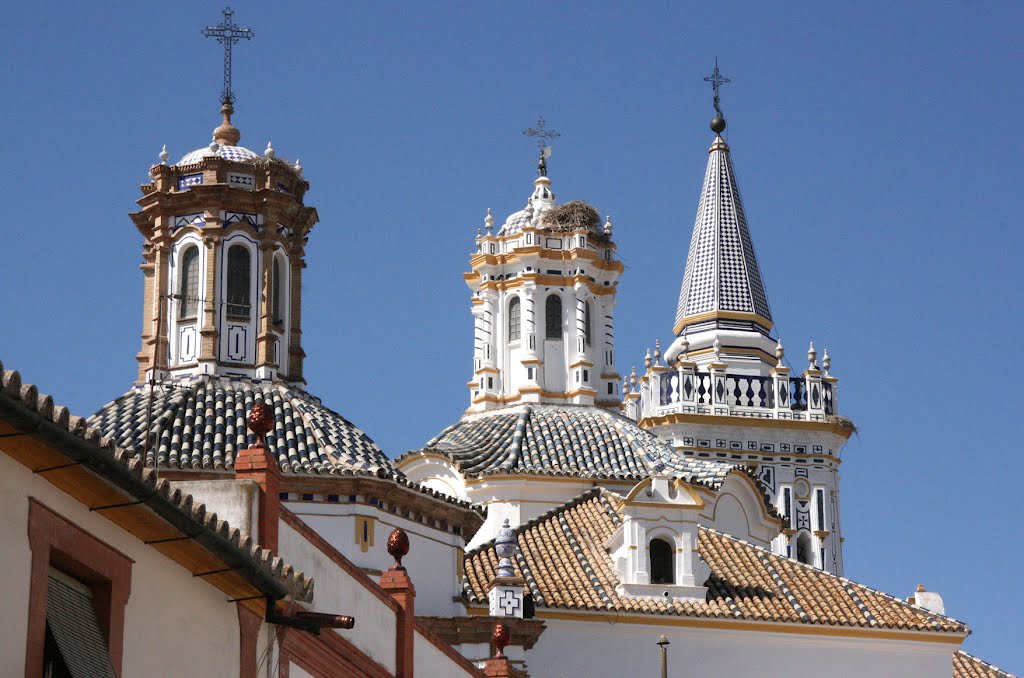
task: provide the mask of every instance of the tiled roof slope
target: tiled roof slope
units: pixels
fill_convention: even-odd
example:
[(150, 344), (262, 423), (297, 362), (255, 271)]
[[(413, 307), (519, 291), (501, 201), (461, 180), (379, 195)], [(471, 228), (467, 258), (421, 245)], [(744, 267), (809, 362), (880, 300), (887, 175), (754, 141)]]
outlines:
[[(134, 452), (117, 447), (113, 439), (103, 436), (99, 430), (89, 426), (84, 418), (71, 415), (66, 407), (54, 404), (52, 396), (39, 393), (36, 386), (22, 383), (20, 374), (16, 371), (4, 370), (0, 363), (3, 396), (20, 406), (21, 411), (37, 415), (44, 422), (49, 422), (58, 431), (75, 436), (88, 444), (89, 456), (84, 464), (99, 476), (129, 492), (143, 490), (150, 508), (167, 518), (175, 518), (174, 513), (195, 525), (203, 533), (192, 537), (199, 543), (211, 544), (234, 551), (234, 557), (245, 559), (259, 570), (281, 583), (299, 600), (311, 601), (314, 581), (256, 543), (251, 538), (217, 517), (216, 513), (208, 513), (204, 504), (195, 503), (192, 496), (172, 487), (166, 479), (158, 480), (154, 469), (143, 467)], [(110, 461), (127, 471), (110, 472)], [(43, 428), (41, 423), (35, 432)]]
[(953, 660), (954, 678), (1014, 678), (1014, 676), (980, 659), (961, 650), (954, 653)]
[[(554, 608), (808, 624), (940, 632), (968, 632), (963, 623), (928, 611), (851, 581), (774, 554), (769, 551), (711, 529), (700, 527), (698, 551), (711, 570), (705, 602), (652, 600), (619, 596), (614, 590), (619, 582), (604, 544), (623, 520), (616, 507), (621, 497), (599, 487), (515, 530), (520, 551), (515, 560), (516, 574), (524, 578), (538, 608)], [(471, 603), (485, 603), (488, 583), (495, 575), (498, 560), (492, 540), (465, 554), (466, 596)]]
[(494, 474), (527, 474), (638, 480), (655, 473), (667, 473), (716, 488), (735, 467), (726, 463), (680, 456), (665, 443), (627, 418), (598, 408), (548, 405), (527, 405), (478, 414), (467, 415), (426, 444), (423, 451), (432, 451), (448, 458), (467, 476)]
[[(233, 468), (235, 453), (255, 442), (255, 437), (247, 429), (245, 417), (258, 397), (274, 409), (275, 427), (266, 437), (266, 442), (277, 455), (282, 468), (297, 473), (374, 475), (382, 477), (400, 476), (382, 450), (363, 432), (339, 414), (323, 406), (318, 399), (283, 382), (200, 376), (168, 381), (154, 388), (152, 418), (153, 441), (146, 462), (153, 464), (153, 451), (157, 453), (160, 466), (184, 469), (216, 470)], [(147, 427), (148, 385), (136, 385), (124, 395), (104, 406), (88, 420), (88, 424), (114, 439), (118, 445), (139, 453), (143, 451)]]

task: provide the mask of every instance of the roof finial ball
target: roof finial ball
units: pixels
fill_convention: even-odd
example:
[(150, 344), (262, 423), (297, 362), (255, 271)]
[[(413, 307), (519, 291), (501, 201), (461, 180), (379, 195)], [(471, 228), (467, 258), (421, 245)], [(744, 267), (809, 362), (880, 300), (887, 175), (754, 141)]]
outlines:
[(275, 423), (273, 410), (262, 400), (257, 400), (251, 409), (246, 420), (248, 428), (256, 435), (256, 447), (266, 447), (265, 437), (268, 432), (273, 428)]
[(407, 555), (410, 549), (409, 539), (407, 534), (402, 528), (395, 528), (391, 533), (387, 542), (387, 548), (388, 552), (396, 561), (389, 569), (394, 571), (405, 570), (401, 562), (403, 557)]
[(710, 123), (710, 127), (713, 132), (720, 135), (726, 128), (726, 120), (721, 115), (717, 115), (713, 117)]

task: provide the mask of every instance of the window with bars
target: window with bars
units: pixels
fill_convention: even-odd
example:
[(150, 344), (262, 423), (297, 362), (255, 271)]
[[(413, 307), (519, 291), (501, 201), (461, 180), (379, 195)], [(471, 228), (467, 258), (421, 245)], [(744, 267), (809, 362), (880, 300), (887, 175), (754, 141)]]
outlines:
[(275, 256), (273, 259), (271, 275), (271, 322), (277, 327), (283, 327), (284, 323), (282, 303), (282, 268), (280, 258)]
[(519, 297), (513, 297), (509, 304), (508, 323), (508, 341), (519, 341), (521, 334), (521, 301)]
[(236, 319), (249, 320), (251, 316), (251, 255), (248, 249), (241, 245), (233, 245), (228, 249), (227, 264), (227, 279), (226, 292), (227, 316)]
[(545, 335), (547, 339), (561, 339), (563, 330), (562, 326), (563, 322), (563, 317), (562, 300), (558, 295), (553, 294), (546, 298), (545, 309), (545, 319), (546, 331)]
[(198, 310), (199, 278), (199, 246), (189, 246), (181, 257), (179, 291), (179, 318), (187, 319), (196, 317)]

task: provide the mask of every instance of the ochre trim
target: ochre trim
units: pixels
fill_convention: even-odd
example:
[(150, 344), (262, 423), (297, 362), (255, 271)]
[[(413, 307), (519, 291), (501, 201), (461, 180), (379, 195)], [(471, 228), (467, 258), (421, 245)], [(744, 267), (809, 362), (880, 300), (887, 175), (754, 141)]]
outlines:
[[(598, 622), (610, 624), (622, 623), (640, 625), (688, 627), (790, 634), (858, 638), (870, 638), (882, 640), (904, 640), (939, 643), (961, 644), (967, 634), (959, 632), (922, 632), (854, 627), (838, 627), (815, 624), (794, 624), (786, 622), (763, 622), (700, 617), (681, 617), (669, 615), (638, 615), (625, 612), (564, 612), (542, 608), (536, 610), (535, 617), (541, 619)], [(487, 609), (467, 605), (467, 615), (487, 615)]]
[[(687, 424), (723, 425), (723, 419), (727, 419), (730, 425), (744, 426), (758, 428), (777, 428), (801, 430), (811, 430), (832, 433), (846, 439), (853, 433), (850, 429), (845, 429), (836, 423), (825, 421), (795, 420), (787, 419), (769, 419), (735, 416), (679, 413), (672, 413), (640, 419), (637, 425), (647, 429), (660, 425)], [(771, 454), (777, 456), (781, 454), (794, 454), (776, 452)], [(805, 456), (828, 456), (826, 455), (809, 455)], [(769, 454), (763, 452), (759, 454)]]
[(689, 325), (713, 319), (723, 319), (755, 322), (770, 331), (773, 327), (772, 321), (756, 313), (715, 310), (691, 316), (687, 316), (681, 319), (673, 328), (673, 333), (677, 334), (684, 328)]

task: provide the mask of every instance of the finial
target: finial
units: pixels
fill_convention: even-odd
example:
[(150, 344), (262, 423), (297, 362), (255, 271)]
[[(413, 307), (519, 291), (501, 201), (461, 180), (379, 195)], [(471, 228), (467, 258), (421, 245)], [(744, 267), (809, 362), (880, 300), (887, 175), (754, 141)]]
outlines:
[(811, 341), (808, 350), (807, 357), (809, 364), (809, 369), (817, 369), (817, 365), (816, 361), (817, 355), (814, 345), (813, 341)]
[(606, 215), (606, 221), (603, 228), (604, 235), (608, 236), (612, 236), (613, 227), (610, 215)]
[(822, 359), (822, 365), (824, 369), (825, 376), (830, 376), (829, 372), (831, 364), (831, 359), (828, 352), (827, 348), (825, 348)]
[(267, 146), (264, 152), (265, 157), (272, 159), (275, 157), (275, 151), (272, 144), (269, 140)]
[(216, 139), (213, 139), (208, 147), (212, 154), (217, 154), (218, 148), (219, 148), (219, 144), (217, 143)]
[(631, 368), (630, 382), (632, 387), (635, 388), (638, 382), (638, 379), (635, 366)]
[(690, 345), (687, 337), (685, 334), (680, 338), (682, 339), (681, 348), (681, 360), (685, 360), (688, 359), (688, 353)]
[(215, 26), (208, 26), (201, 31), (205, 37), (213, 37), (224, 46), (224, 84), (221, 96), (221, 103), (230, 107), (235, 99), (231, 86), (232, 68), (232, 48), (234, 44), (243, 39), (248, 40), (254, 38), (254, 32), (247, 28), (240, 28), (233, 20), (234, 13), (229, 6), (223, 10), (223, 19), (221, 23)]
[(714, 69), (711, 75), (704, 78), (704, 81), (712, 84), (714, 94), (713, 103), (716, 112), (716, 116), (712, 120), (710, 126), (713, 132), (720, 135), (726, 129), (726, 122), (721, 109), (719, 91), (721, 85), (731, 82), (729, 78), (722, 76), (718, 66), (718, 61), (716, 56)]
[(389, 569), (393, 571), (406, 570), (401, 562), (402, 558), (408, 554), (410, 547), (408, 535), (402, 528), (395, 528), (389, 536), (387, 543), (387, 548), (388, 552), (396, 561)]
[(478, 227), (476, 236), (478, 240), (482, 237), (482, 229)]
[(505, 656), (503, 652), (509, 643), (511, 635), (508, 626), (502, 623), (496, 624), (493, 632), (492, 639), (496, 649), (495, 659), (503, 659)]
[(492, 213), (491, 208), (487, 208), (486, 216), (485, 217), (484, 222), (488, 235), (490, 235), (494, 224), (494, 219)]
[(721, 354), (721, 343), (718, 334), (716, 333), (713, 345), (714, 353), (716, 362), (720, 362)]
[(161, 162), (160, 165), (166, 165), (167, 161), (169, 158), (169, 154), (166, 144), (164, 144), (160, 153), (159, 154), (159, 158)]
[(237, 145), (240, 140), (241, 134), (239, 130), (232, 124), (231, 117), (234, 112), (233, 105), (230, 102), (222, 104), (221, 111), (223, 118), (222, 123), (215, 129), (213, 135), (216, 142), (220, 145), (228, 145), (232, 146)]
[(629, 395), (630, 391), (630, 387), (628, 378), (623, 377), (622, 390), (623, 396)]
[(660, 347), (660, 339), (656, 339), (656, 344), (654, 354), (655, 364), (660, 365), (661, 361), (662, 353)]
[(246, 421), (248, 427), (256, 436), (256, 447), (266, 447), (265, 436), (275, 425), (273, 410), (262, 400), (257, 400), (250, 411)]
[(497, 570), (497, 577), (514, 577), (514, 570), (511, 558), (517, 552), (517, 542), (515, 532), (511, 529), (509, 519), (506, 518), (498, 532), (495, 539), (495, 552), (499, 559)]
[(644, 363), (645, 367), (649, 370), (653, 363), (651, 352), (650, 348), (648, 348), (644, 359)]
[(298, 158), (297, 158), (294, 164), (294, 170), (300, 177), (303, 173), (303, 168)]

